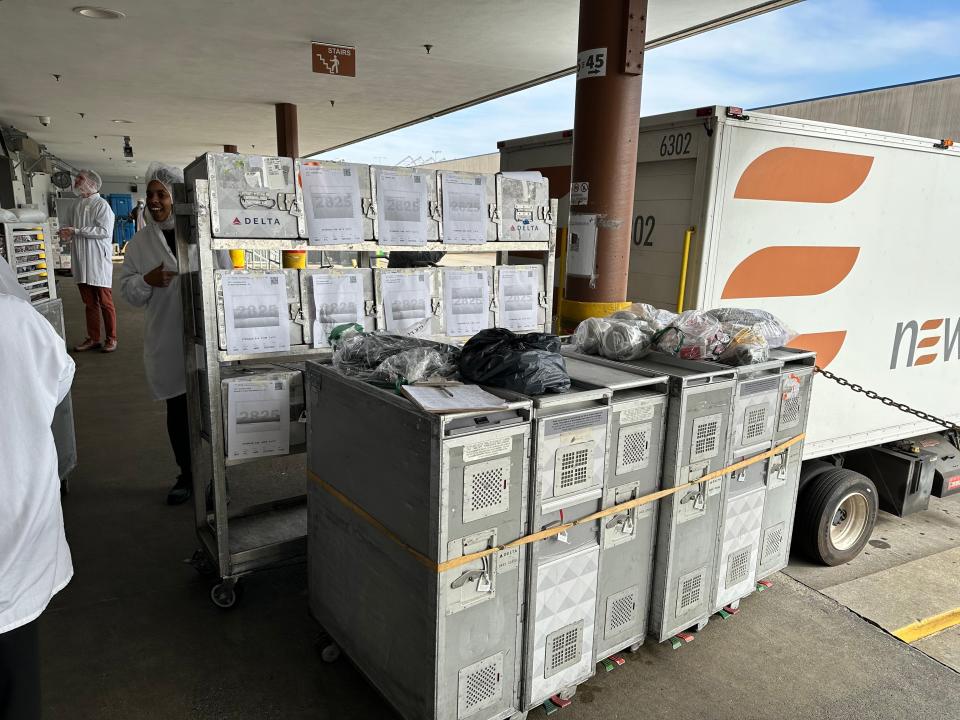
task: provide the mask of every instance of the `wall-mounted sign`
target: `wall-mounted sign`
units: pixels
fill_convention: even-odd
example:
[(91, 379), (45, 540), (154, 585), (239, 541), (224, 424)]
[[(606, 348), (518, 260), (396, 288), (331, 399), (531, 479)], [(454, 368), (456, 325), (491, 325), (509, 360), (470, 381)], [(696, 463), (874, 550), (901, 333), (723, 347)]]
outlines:
[(343, 46), (312, 42), (312, 68), (314, 73), (351, 77), (356, 77), (356, 48), (351, 46)]

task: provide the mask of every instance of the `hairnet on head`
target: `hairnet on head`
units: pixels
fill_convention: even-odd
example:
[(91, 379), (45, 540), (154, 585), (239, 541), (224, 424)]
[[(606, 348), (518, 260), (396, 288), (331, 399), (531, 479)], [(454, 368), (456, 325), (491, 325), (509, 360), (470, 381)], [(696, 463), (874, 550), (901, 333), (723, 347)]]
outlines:
[[(156, 181), (161, 183), (172, 198), (173, 194), (173, 185), (184, 182), (183, 171), (175, 167), (158, 162), (153, 162), (147, 167), (146, 180), (148, 192), (150, 183)], [(145, 220), (147, 224), (158, 224), (161, 229), (172, 229), (175, 224), (175, 218), (172, 212), (164, 222), (156, 223), (151, 213), (148, 206), (145, 213)]]
[(82, 169), (76, 174), (79, 181), (77, 189), (85, 192), (94, 193), (98, 192), (102, 185), (102, 180), (99, 174), (92, 170), (86, 169)]
[(148, 167), (146, 177), (147, 186), (151, 181), (158, 181), (162, 183), (170, 194), (173, 195), (173, 184), (184, 183), (184, 176), (183, 171), (178, 168), (158, 162), (152, 162)]

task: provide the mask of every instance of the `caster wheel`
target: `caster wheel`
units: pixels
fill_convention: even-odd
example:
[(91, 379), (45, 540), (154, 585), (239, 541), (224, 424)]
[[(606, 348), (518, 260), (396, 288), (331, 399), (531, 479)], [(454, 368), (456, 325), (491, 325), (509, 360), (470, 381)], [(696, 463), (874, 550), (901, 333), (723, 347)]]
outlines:
[(211, 589), (210, 596), (213, 604), (222, 609), (231, 609), (236, 606), (239, 598), (239, 588), (236, 582), (224, 581), (216, 585)]
[(576, 695), (577, 687), (576, 685), (563, 689), (558, 694), (561, 699), (568, 700), (572, 700), (575, 695)]
[(634, 654), (638, 652), (639, 652), (642, 647), (642, 643), (635, 643), (629, 647), (629, 652)]
[(511, 716), (509, 720), (527, 720), (528, 712), (518, 712)]
[(341, 655), (341, 651), (339, 646), (332, 642), (322, 647), (320, 653), (322, 661), (326, 663), (332, 663), (337, 661)]

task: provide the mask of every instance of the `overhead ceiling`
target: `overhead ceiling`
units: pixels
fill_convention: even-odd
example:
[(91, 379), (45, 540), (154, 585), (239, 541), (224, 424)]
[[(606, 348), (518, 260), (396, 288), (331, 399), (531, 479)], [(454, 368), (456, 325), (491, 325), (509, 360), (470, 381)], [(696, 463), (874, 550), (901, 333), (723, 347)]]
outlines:
[[(71, 12), (76, 0), (0, 0), (0, 123), (16, 125), (55, 154), (77, 166), (93, 167), (107, 179), (135, 179), (153, 159), (184, 165), (201, 153), (235, 143), (241, 152), (270, 153), (276, 152), (275, 102), (297, 104), (301, 154), (335, 147), (566, 73), (575, 62), (579, 0), (161, 0), (97, 0), (127, 15), (123, 20), (91, 20)], [(649, 0), (648, 48), (797, 1), (786, 0)], [(357, 78), (318, 75), (311, 71), (311, 41), (357, 46)], [(130, 135), (137, 164), (124, 162), (122, 136)], [(51, 126), (43, 128), (36, 116), (50, 116)], [(131, 120), (133, 124), (115, 124), (114, 119)]]

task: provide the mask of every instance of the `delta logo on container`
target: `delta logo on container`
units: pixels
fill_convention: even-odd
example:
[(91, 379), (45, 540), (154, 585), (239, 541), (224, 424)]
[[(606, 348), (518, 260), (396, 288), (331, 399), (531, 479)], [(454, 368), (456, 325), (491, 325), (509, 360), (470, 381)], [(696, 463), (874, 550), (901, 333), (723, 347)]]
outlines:
[[(946, 362), (952, 359), (960, 359), (960, 318), (955, 319), (947, 317), (931, 319), (920, 323), (914, 320), (898, 323), (894, 335), (890, 365), (890, 369), (896, 369), (901, 366), (901, 360), (905, 360), (904, 367), (910, 367), (926, 365), (941, 359)], [(939, 331), (943, 327), (942, 334), (924, 334)], [(925, 351), (923, 354), (917, 355), (918, 351)]]
[(244, 217), (242, 220), (236, 215), (231, 224), (236, 226), (241, 225), (279, 225), (281, 224), (278, 218), (274, 217)]

